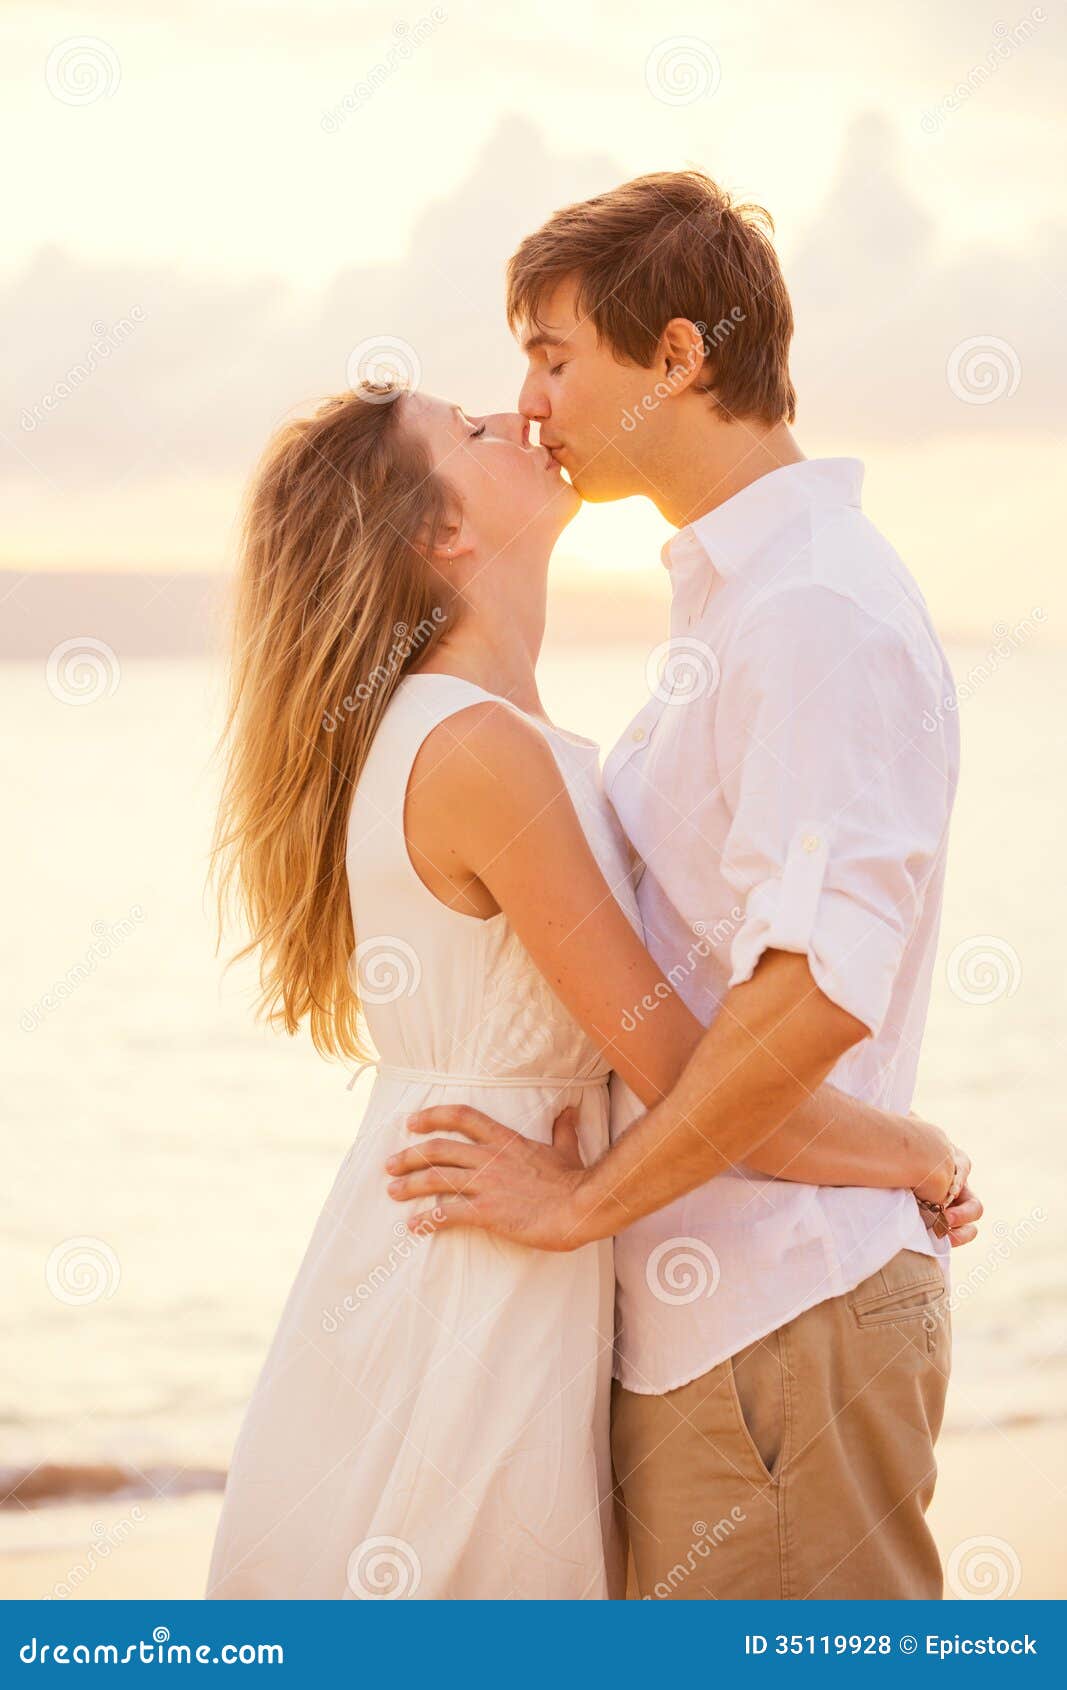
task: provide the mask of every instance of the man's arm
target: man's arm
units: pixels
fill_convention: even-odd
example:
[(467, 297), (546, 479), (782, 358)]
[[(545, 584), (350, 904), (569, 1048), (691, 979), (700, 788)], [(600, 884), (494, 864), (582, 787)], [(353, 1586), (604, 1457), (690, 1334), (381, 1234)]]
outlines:
[[(476, 1224), (549, 1249), (567, 1250), (620, 1231), (642, 1215), (660, 1208), (748, 1157), (819, 1086), (840, 1056), (868, 1033), (865, 1025), (826, 997), (815, 984), (805, 956), (775, 950), (764, 955), (750, 980), (730, 990), (713, 1025), (706, 1031), (668, 1097), (633, 1124), (591, 1167), (583, 1169), (565, 1132), (554, 1141), (563, 1159), (471, 1109), (438, 1105), (408, 1118), (413, 1132), (460, 1131), (473, 1142), (434, 1140), (423, 1148), (432, 1167), (391, 1182), (390, 1194), (402, 1199), (436, 1192), (435, 1225)], [(410, 1151), (390, 1159), (386, 1169), (411, 1168), (415, 1158)], [(432, 1217), (429, 1213), (412, 1218), (413, 1227)]]
[[(954, 783), (950, 750), (943, 736), (925, 734), (923, 710), (938, 680), (914, 631), (881, 622), (828, 586), (805, 585), (758, 604), (732, 647), (716, 700), (716, 753), (708, 779), (717, 779), (732, 822), (721, 853), (724, 873), (746, 912), (732, 943), (730, 991), (670, 1095), (633, 1126), (591, 1170), (582, 1170), (566, 1124), (557, 1123), (556, 1156), (469, 1109), (432, 1110), (411, 1119), (414, 1132), (454, 1131), (470, 1140), (426, 1142), (427, 1172), (414, 1172), (411, 1151), (392, 1159), (391, 1171), (408, 1175), (389, 1188), (398, 1199), (445, 1193), (445, 1225), (459, 1218), (553, 1249), (612, 1232), (751, 1155), (814, 1093), (843, 1052), (884, 1023), (898, 969), (941, 852)], [(559, 1218), (566, 1209), (571, 1233), (565, 1242)]]
[(819, 991), (806, 958), (789, 951), (767, 951), (749, 981), (732, 989), (669, 1096), (635, 1123), (585, 1174), (573, 1197), (573, 1222), (583, 1240), (611, 1235), (743, 1161), (823, 1082), (841, 1056), (867, 1034), (866, 1026)]
[(766, 952), (750, 980), (732, 989), (669, 1096), (636, 1123), (576, 1181), (571, 1201), (572, 1224), (580, 1242), (616, 1233), (641, 1216), (662, 1207), (746, 1158), (820, 1085), (846, 1050), (868, 1035), (866, 1026), (819, 991), (805, 956), (782, 951)]
[[(557, 1120), (551, 1146), (533, 1141), (467, 1106), (436, 1106), (408, 1117), (413, 1133), (454, 1132), (465, 1137), (432, 1139), (388, 1159), (386, 1170), (404, 1175), (391, 1181), (388, 1191), (398, 1201), (427, 1196), (428, 1205), (408, 1219), (411, 1230), (473, 1225), (548, 1251), (567, 1251), (624, 1229), (640, 1216), (664, 1206), (744, 1158), (784, 1120), (867, 1028), (820, 992), (802, 955), (771, 950), (763, 956), (751, 979), (731, 990), (713, 1026), (706, 1032), (670, 1095), (631, 1126), (613, 1147), (587, 1168), (582, 1166), (575, 1130), (577, 1111), (567, 1110)], [(981, 1201), (965, 1186), (945, 1215), (945, 1231), (953, 1247), (973, 1240), (982, 1211)], [(950, 1190), (952, 1167), (934, 1174), (926, 1195), (936, 1202)]]
[[(636, 1121), (596, 1163), (583, 1167), (575, 1133), (577, 1111), (567, 1110), (557, 1119), (551, 1147), (530, 1139), (468, 1106), (436, 1106), (409, 1116), (409, 1127), (422, 1141), (388, 1158), (389, 1194), (399, 1201), (432, 1197), (435, 1204), (411, 1216), (410, 1227), (475, 1225), (542, 1249), (564, 1251), (619, 1232), (641, 1216), (667, 1204), (741, 1161), (750, 1164), (761, 1143), (784, 1133), (783, 1122), (811, 1114), (817, 1089), (840, 1056), (868, 1033), (864, 1024), (832, 1002), (816, 986), (805, 956), (774, 950), (765, 953), (751, 979), (731, 990), (711, 1028), (706, 1031), (669, 1095)], [(920, 1154), (916, 1194), (937, 1203), (949, 1192), (956, 1169), (951, 1151), (932, 1162)], [(946, 1215), (945, 1231), (954, 1247), (973, 1239), (983, 1206), (966, 1186)], [(428, 1134), (461, 1133), (463, 1138), (432, 1138)]]

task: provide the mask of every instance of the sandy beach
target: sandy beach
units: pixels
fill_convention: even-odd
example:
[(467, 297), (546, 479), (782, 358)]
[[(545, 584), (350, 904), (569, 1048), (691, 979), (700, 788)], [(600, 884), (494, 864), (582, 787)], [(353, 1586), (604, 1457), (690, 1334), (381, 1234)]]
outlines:
[[(953, 1434), (942, 1441), (940, 1481), (931, 1516), (948, 1574), (945, 1596), (1049, 1599), (1067, 1596), (1067, 1560), (1062, 1531), (1062, 1502), (1067, 1483), (1067, 1443), (1060, 1425), (1049, 1424)], [(201, 1598), (220, 1499), (216, 1491), (179, 1497), (47, 1506), (0, 1516), (0, 1593), (4, 1598), (107, 1599), (192, 1599)]]

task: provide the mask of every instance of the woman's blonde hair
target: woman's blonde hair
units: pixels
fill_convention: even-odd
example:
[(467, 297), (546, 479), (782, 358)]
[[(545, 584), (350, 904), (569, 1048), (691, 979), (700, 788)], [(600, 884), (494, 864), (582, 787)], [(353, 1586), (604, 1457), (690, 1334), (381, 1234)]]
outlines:
[(259, 953), (259, 1015), (292, 1034), (308, 1015), (312, 1040), (323, 1055), (363, 1057), (358, 997), (349, 964), (355, 941), (346, 878), (346, 834), (351, 799), (382, 716), (398, 683), (435, 642), (453, 609), (424, 555), (437, 541), (450, 501), (423, 442), (402, 424), (403, 395), (391, 386), (365, 386), (322, 403), (313, 415), (289, 423), (272, 438), (248, 491), (236, 587), (229, 706), (220, 746), (227, 758), (212, 857), (221, 941), (228, 915), (239, 915), (248, 937), (231, 961)]

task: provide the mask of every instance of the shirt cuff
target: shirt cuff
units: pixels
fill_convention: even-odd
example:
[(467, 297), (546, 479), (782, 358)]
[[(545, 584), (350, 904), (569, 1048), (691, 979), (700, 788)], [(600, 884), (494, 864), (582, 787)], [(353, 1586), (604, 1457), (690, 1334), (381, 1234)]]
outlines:
[(806, 955), (816, 985), (830, 999), (862, 1022), (876, 1037), (886, 1017), (903, 950), (903, 935), (867, 906), (825, 885), (830, 840), (815, 827), (799, 829), (792, 840), (782, 873), (763, 880), (748, 894), (744, 921), (731, 946), (730, 988), (750, 980), (764, 951), (775, 949)]

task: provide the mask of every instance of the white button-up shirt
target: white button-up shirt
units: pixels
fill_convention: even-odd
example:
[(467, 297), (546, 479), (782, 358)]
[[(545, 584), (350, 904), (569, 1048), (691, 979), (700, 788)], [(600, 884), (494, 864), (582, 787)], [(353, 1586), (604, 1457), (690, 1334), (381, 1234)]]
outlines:
[[(670, 640), (649, 675), (652, 696), (612, 752), (604, 769), (608, 795), (645, 866), (637, 888), (646, 942), (662, 971), (702, 1023), (711, 1023), (728, 988), (748, 980), (768, 947), (805, 954), (819, 989), (867, 1025), (871, 1035), (844, 1055), (829, 1078), (842, 1090), (900, 1112), (910, 1107), (935, 955), (949, 820), (959, 769), (953, 681), (921, 594), (895, 552), (861, 512), (862, 463), (843, 459), (805, 461), (767, 474), (672, 538), (662, 554), (672, 582)], [(615, 1239), (618, 1330), (616, 1374), (630, 1391), (659, 1394), (684, 1384), (815, 1304), (853, 1288), (904, 1248), (943, 1256), (908, 1191), (815, 1186), (776, 1180), (738, 1168), (634, 1224)], [(612, 1137), (619, 1136), (643, 1108), (617, 1076), (612, 1083)], [(632, 1018), (655, 1020), (657, 999), (631, 1007)]]

